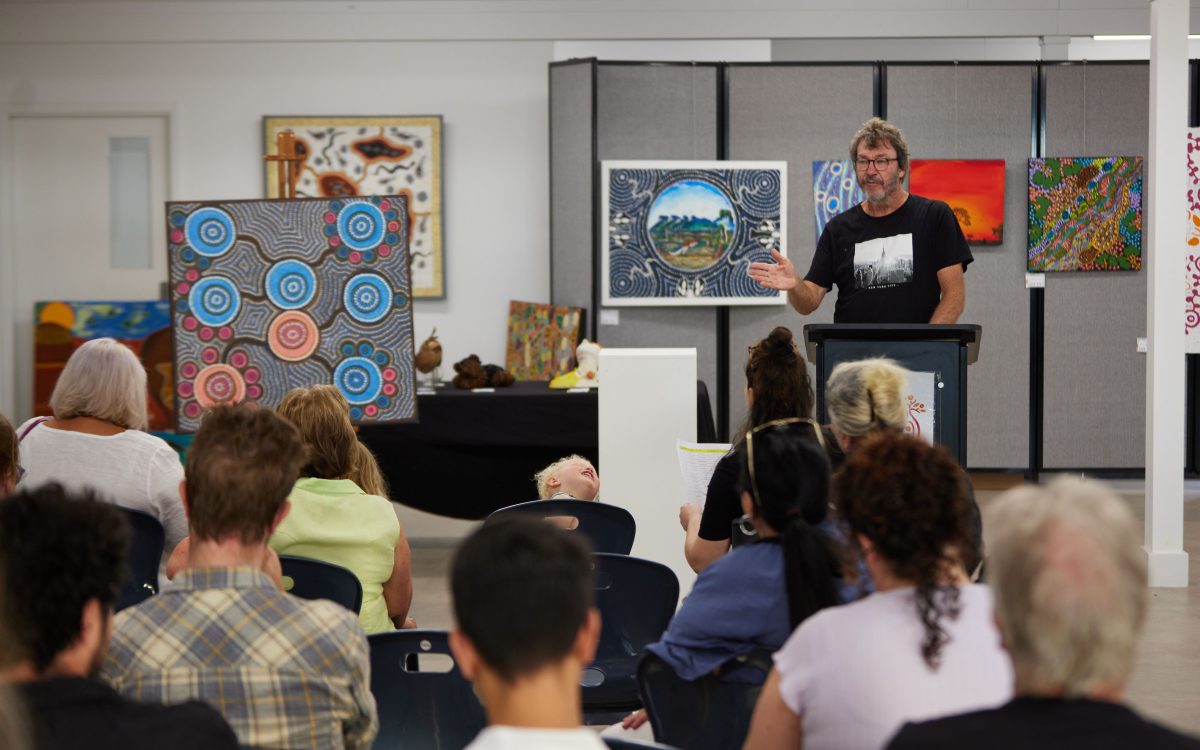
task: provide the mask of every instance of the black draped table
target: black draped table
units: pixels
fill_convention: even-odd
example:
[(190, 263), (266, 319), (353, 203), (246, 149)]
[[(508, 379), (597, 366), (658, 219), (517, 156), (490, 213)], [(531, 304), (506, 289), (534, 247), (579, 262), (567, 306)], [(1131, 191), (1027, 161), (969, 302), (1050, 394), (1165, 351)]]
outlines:
[[(594, 389), (582, 394), (549, 389), (545, 381), (526, 381), (490, 392), (474, 392), (447, 386), (437, 389), (434, 395), (418, 395), (419, 424), (361, 425), (358, 437), (374, 451), (389, 484), (391, 499), (421, 510), (445, 516), (468, 519), (481, 519), (497, 508), (537, 498), (533, 474), (558, 458), (574, 453), (587, 457), (602, 471), (598, 461), (598, 393)], [(702, 441), (713, 441), (712, 414), (706, 386), (698, 382), (699, 436)]]

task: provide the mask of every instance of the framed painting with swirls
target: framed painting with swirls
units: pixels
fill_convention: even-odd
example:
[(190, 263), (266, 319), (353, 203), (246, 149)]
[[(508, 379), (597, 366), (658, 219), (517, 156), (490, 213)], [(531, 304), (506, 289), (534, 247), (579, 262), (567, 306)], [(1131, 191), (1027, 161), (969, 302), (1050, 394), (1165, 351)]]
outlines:
[[(344, 117), (264, 116), (264, 153), (276, 154), (276, 133), (287, 128), (294, 132), (300, 162), (294, 178), (296, 197), (404, 196), (407, 200), (411, 231), (409, 247), (414, 298), (445, 298), (442, 196), (442, 116), (348, 116)], [(267, 198), (279, 198), (278, 174), (272, 162), (265, 164)]]
[(750, 262), (771, 261), (771, 250), (786, 254), (786, 162), (682, 161), (602, 161), (601, 210), (602, 303), (606, 306), (673, 306), (774, 305), (786, 303), (786, 293), (761, 287), (747, 276)]
[(357, 422), (402, 422), (416, 420), (412, 306), (407, 247), (409, 218), (405, 196), (166, 203), (171, 312), (174, 336), (175, 410), (180, 432), (194, 432), (205, 410), (218, 404), (252, 402), (273, 408), (293, 387), (332, 383), (349, 401), (351, 418)]

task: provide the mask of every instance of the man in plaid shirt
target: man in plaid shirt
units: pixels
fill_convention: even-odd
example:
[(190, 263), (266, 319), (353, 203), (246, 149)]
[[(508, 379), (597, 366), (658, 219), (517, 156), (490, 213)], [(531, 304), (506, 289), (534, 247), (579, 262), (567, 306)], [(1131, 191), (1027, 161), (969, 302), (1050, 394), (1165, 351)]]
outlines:
[(141, 702), (171, 704), (193, 699), (208, 701), (224, 715), (243, 746), (263, 748), (368, 748), (377, 732), (376, 706), (369, 690), (368, 646), (356, 615), (331, 602), (301, 600), (279, 590), (278, 560), (266, 542), (289, 508), (288, 497), (303, 461), (303, 448), (294, 427), (264, 408), (221, 406), (206, 416), (188, 453), (183, 492), (191, 532), (187, 565), (172, 588), (115, 617), (112, 641), (101, 676), (122, 695)]

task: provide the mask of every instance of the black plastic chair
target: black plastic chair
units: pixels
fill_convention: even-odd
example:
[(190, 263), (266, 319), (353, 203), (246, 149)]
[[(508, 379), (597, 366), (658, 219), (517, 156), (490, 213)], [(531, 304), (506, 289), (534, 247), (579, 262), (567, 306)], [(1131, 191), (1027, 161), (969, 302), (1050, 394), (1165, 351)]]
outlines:
[(595, 661), (584, 670), (581, 682), (583, 706), (586, 724), (609, 723), (627, 712), (641, 707), (636, 678), (639, 661), (646, 645), (657, 641), (665, 630), (678, 605), (679, 585), (675, 572), (660, 563), (622, 555), (598, 553), (594, 555), (596, 579), (595, 598), (603, 622)]
[(671, 666), (654, 654), (648, 653), (640, 661), (637, 678), (642, 699), (656, 738), (663, 742), (693, 750), (737, 750), (742, 747), (748, 732), (755, 705), (766, 677), (772, 666), (771, 651), (757, 650), (745, 656), (734, 659), (722, 666), (721, 673), (736, 668), (753, 670), (761, 673), (762, 680), (756, 684), (724, 681), (711, 674), (691, 682), (680, 678)]
[(675, 750), (674, 746), (665, 745), (657, 743), (607, 737), (600, 737), (606, 746), (615, 750), (631, 750), (646, 749), (669, 750)]
[(456, 662), (449, 672), (422, 672), (413, 668), (413, 662), (425, 661), (420, 656), (431, 654), (450, 655), (447, 632), (432, 630), (403, 630), (368, 636), (371, 666), (371, 690), (377, 704), (380, 727), (374, 746), (378, 750), (461, 750), (487, 725), (484, 711), (470, 684), (462, 675)]
[(324, 599), (331, 600), (358, 614), (362, 603), (362, 587), (356, 575), (350, 570), (338, 565), (302, 557), (279, 555), (280, 559), (285, 588), (291, 594), (309, 600)]
[(127, 578), (116, 604), (116, 611), (135, 605), (158, 593), (158, 574), (165, 543), (165, 534), (162, 524), (153, 516), (144, 512), (127, 508), (120, 508), (127, 516), (131, 529), (130, 543), (127, 560)]
[(631, 513), (623, 507), (598, 502), (569, 499), (528, 501), (499, 509), (490, 514), (488, 518), (505, 517), (515, 514), (531, 515), (539, 517), (568, 517), (577, 519), (578, 523), (573, 530), (585, 536), (591, 542), (594, 552), (628, 555), (632, 547), (636, 531), (636, 523)]

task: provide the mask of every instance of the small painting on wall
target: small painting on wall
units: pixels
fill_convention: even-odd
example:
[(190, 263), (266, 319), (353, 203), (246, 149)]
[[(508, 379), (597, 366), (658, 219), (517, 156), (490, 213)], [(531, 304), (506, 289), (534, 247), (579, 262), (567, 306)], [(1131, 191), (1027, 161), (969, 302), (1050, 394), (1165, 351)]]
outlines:
[[(296, 197), (405, 196), (409, 210), (413, 296), (417, 298), (441, 298), (445, 297), (442, 216), (442, 116), (302, 117), (264, 117), (265, 153), (276, 154), (275, 134), (286, 129), (294, 131), (300, 163), (295, 178)], [(267, 198), (279, 198), (278, 173), (274, 163), (266, 163)]]
[(357, 422), (401, 422), (416, 419), (412, 309), (407, 257), (408, 217), (404, 196), (356, 198), (167, 203), (168, 246), (173, 324), (176, 414), (180, 431), (195, 431), (204, 410), (218, 404), (254, 402), (273, 408), (292, 387), (334, 384), (350, 404), (350, 417)]
[(1005, 177), (1005, 162), (1000, 160), (915, 159), (910, 162), (909, 180), (911, 192), (926, 198), (944, 201), (952, 210), (968, 243), (975, 245), (998, 245), (1003, 242)]
[(815, 241), (819, 241), (826, 225), (832, 218), (858, 204), (864, 200), (864, 195), (858, 184), (857, 179), (852, 163), (848, 160), (813, 161), (813, 182), (815, 221)]
[(140, 359), (146, 371), (148, 429), (155, 431), (171, 430), (175, 427), (173, 393), (171, 305), (165, 300), (148, 301), (48, 301), (34, 303), (34, 414), (39, 416), (52, 414), (49, 402), (58, 378), (74, 350), (89, 340), (106, 337), (116, 339), (131, 349)]
[(575, 368), (575, 354), (579, 339), (583, 309), (578, 307), (566, 307), (518, 301), (510, 301), (505, 368), (519, 380), (547, 381)]
[(1037, 158), (1029, 160), (1028, 270), (1034, 272), (1080, 271), (1135, 271), (1141, 268), (1142, 238), (1142, 157), (1108, 157)]
[(785, 293), (761, 287), (747, 276), (750, 262), (770, 262), (772, 249), (786, 254), (786, 162), (734, 162), (610, 161), (602, 163), (602, 299), (605, 306), (671, 306), (774, 305), (786, 302)]

